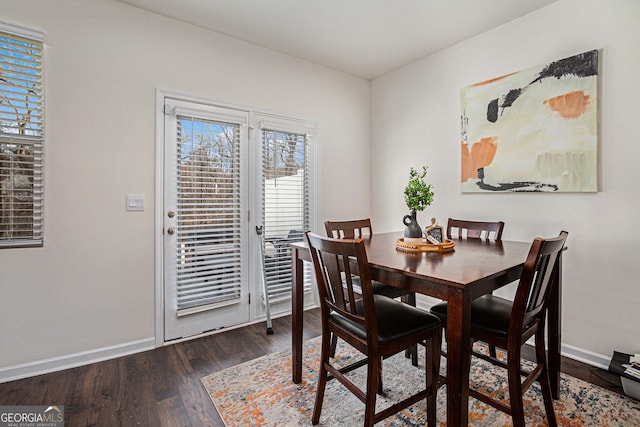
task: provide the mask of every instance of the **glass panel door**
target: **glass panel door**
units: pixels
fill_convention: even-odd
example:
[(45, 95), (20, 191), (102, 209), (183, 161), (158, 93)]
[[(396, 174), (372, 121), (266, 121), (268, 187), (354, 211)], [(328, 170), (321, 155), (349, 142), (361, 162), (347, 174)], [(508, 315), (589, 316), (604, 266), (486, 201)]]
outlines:
[(165, 341), (245, 322), (249, 320), (249, 309), (247, 275), (243, 266), (246, 255), (245, 240), (247, 226), (241, 215), (246, 195), (242, 168), (247, 142), (247, 113), (192, 103), (168, 101), (165, 107), (165, 213), (164, 243), (165, 285)]

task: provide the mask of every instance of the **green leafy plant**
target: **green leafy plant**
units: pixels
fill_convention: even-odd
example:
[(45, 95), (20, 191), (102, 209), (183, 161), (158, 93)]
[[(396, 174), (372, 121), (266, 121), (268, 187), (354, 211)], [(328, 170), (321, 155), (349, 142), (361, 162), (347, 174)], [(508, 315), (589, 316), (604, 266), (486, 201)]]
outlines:
[(410, 210), (421, 211), (423, 210), (433, 202), (434, 193), (431, 189), (431, 186), (426, 184), (424, 179), (427, 172), (427, 167), (423, 166), (420, 173), (412, 167), (409, 175), (410, 179), (404, 191), (404, 196), (407, 206)]

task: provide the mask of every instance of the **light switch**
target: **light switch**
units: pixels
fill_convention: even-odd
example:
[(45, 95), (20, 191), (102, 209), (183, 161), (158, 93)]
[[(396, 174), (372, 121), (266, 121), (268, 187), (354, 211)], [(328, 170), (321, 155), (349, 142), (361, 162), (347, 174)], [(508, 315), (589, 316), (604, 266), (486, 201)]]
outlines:
[(127, 194), (126, 199), (126, 211), (144, 211), (144, 195), (136, 194)]

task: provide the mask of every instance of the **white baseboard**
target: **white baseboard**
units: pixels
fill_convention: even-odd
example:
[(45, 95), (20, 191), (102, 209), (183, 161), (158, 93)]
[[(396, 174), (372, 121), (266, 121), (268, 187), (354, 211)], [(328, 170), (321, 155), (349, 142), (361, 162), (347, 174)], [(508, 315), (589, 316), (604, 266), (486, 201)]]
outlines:
[(566, 357), (591, 365), (608, 371), (609, 364), (612, 356), (607, 356), (574, 346), (566, 344), (561, 344), (561, 354)]
[(113, 346), (47, 359), (27, 363), (18, 365), (0, 368), (0, 383), (16, 380), (66, 369), (85, 365), (115, 358), (148, 350), (155, 348), (155, 337)]

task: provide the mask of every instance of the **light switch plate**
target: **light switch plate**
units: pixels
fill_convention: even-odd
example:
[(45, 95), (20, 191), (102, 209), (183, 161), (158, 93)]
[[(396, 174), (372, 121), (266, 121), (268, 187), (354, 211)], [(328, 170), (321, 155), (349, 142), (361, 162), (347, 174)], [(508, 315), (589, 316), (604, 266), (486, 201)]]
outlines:
[(138, 194), (126, 194), (126, 211), (144, 211), (144, 195)]

